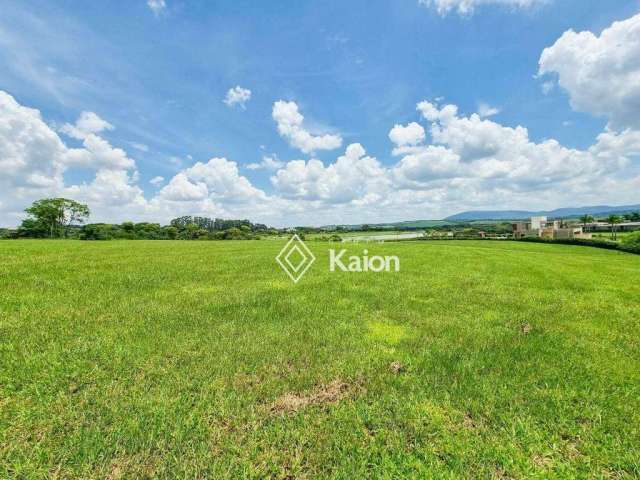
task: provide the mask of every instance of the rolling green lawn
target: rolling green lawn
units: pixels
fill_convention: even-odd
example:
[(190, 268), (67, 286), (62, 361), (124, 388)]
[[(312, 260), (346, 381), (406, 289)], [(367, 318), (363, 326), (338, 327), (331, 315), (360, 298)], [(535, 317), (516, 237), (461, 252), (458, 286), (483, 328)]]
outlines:
[(415, 478), (640, 478), (640, 256), (586, 247), (506, 242), (414, 242), (344, 246), (351, 252), (400, 256), (400, 273), (328, 273), (328, 249), (343, 245), (309, 242), (319, 260), (296, 286), (273, 261), (285, 241), (156, 242), (0, 241), (0, 478)]

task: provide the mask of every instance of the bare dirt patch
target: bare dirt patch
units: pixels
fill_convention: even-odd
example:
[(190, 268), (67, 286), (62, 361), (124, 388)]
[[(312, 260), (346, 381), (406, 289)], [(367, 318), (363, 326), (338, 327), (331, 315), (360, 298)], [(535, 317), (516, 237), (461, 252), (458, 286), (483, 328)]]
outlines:
[(474, 430), (482, 427), (482, 423), (481, 419), (475, 417), (470, 414), (471, 413), (466, 412), (464, 415), (462, 423), (463, 427), (468, 430)]
[(402, 373), (405, 369), (404, 365), (397, 361), (395, 361), (390, 363), (389, 368), (392, 373), (397, 374)]
[(276, 413), (295, 412), (304, 408), (315, 405), (334, 404), (350, 395), (355, 391), (354, 386), (340, 380), (334, 380), (327, 384), (320, 385), (309, 392), (304, 392), (300, 393), (288, 392), (277, 399), (270, 405), (270, 411)]

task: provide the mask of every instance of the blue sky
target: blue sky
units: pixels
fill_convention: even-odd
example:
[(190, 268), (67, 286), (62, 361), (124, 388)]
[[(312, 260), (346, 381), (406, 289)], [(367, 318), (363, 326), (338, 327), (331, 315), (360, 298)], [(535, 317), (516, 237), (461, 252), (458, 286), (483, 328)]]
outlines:
[[(4, 116), (36, 109), (46, 125), (68, 149), (81, 150), (89, 132), (125, 154), (132, 163), (106, 167), (105, 160), (62, 160), (48, 172), (62, 177), (57, 184), (24, 187), (18, 180), (8, 185), (0, 207), (1, 223), (15, 224), (31, 197), (40, 192), (73, 193), (89, 202), (98, 219), (117, 221), (127, 217), (165, 221), (175, 214), (242, 215), (277, 224), (389, 221), (416, 218), (435, 218), (469, 208), (543, 208), (585, 203), (640, 203), (633, 194), (634, 184), (621, 186), (617, 194), (585, 192), (583, 185), (597, 178), (630, 180), (637, 177), (636, 122), (626, 114), (619, 124), (615, 106), (599, 108), (581, 98), (592, 93), (571, 81), (573, 74), (556, 61), (545, 75), (538, 75), (543, 50), (556, 44), (566, 31), (591, 32), (597, 38), (616, 21), (633, 20), (640, 11), (638, 0), (430, 0), (280, 1), (222, 1), (138, 0), (99, 2), (55, 1), (0, 1), (0, 89), (14, 100)], [(451, 136), (435, 141), (429, 131), (434, 123), (415, 107), (423, 100), (438, 106), (457, 105), (460, 119), (468, 118), (485, 104), (485, 120), (507, 128), (526, 127), (530, 143), (538, 145), (553, 138), (565, 148), (586, 153), (600, 134), (610, 130), (620, 135), (631, 127), (631, 147), (601, 156), (615, 159), (617, 163), (585, 168), (582, 185), (570, 184), (566, 174), (541, 166), (550, 176), (542, 185), (509, 173), (519, 169), (496, 154), (491, 163), (521, 186), (510, 196), (504, 183), (488, 183), (486, 174), (434, 172), (431, 161), (421, 178), (397, 168), (420, 161), (403, 155), (421, 156), (429, 146), (443, 146), (461, 157), (455, 161), (471, 165), (478, 156), (464, 157), (469, 148), (452, 145)], [(280, 131), (274, 116), (274, 103), (293, 101), (305, 119), (299, 127), (313, 137), (340, 138), (340, 147), (305, 150)], [(342, 183), (352, 172), (310, 173), (309, 163), (288, 166), (288, 162), (318, 160), (327, 169), (343, 155), (354, 165), (366, 155), (377, 163), (365, 165), (366, 186)], [(389, 136), (391, 128), (421, 123), (427, 138), (394, 145)], [(74, 125), (82, 112), (91, 112), (106, 123), (74, 137), (64, 133), (64, 124)], [(218, 172), (236, 164), (225, 180), (214, 180), (189, 170), (198, 162)], [(246, 102), (224, 103), (228, 90), (238, 86), (251, 92)], [(23, 149), (19, 154), (25, 167), (14, 176), (25, 175), (42, 162)], [(105, 168), (127, 186), (95, 182), (99, 172), (106, 179)], [(126, 198), (100, 197), (97, 190), (124, 189)], [(175, 185), (199, 192), (187, 195), (165, 187), (182, 172)], [(358, 143), (367, 153), (350, 157), (344, 149)], [(584, 63), (569, 47), (567, 65)], [(623, 100), (632, 103), (639, 98), (638, 88), (626, 93)], [(5, 156), (17, 150), (5, 138)], [(485, 172), (488, 159), (471, 170)], [(207, 164), (213, 157), (225, 159), (226, 163)], [(425, 201), (402, 201), (424, 195)], [(605, 74), (595, 81), (612, 82)], [(273, 162), (263, 169), (265, 155)], [(627, 58), (631, 70), (640, 68)]]

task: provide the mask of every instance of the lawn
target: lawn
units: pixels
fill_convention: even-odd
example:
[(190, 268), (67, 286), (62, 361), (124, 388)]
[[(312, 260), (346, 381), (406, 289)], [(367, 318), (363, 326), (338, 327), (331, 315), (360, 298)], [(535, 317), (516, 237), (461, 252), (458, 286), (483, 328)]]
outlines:
[[(595, 232), (597, 233), (593, 233), (593, 237), (596, 238), (603, 238), (608, 240), (612, 240), (614, 235), (610, 232)], [(622, 232), (617, 232), (616, 235), (618, 241), (620, 241), (626, 237), (627, 237), (633, 234), (634, 232), (629, 231), (626, 231)]]
[(640, 478), (640, 256), (586, 247), (507, 242), (418, 242), (346, 245), (350, 252), (400, 256), (402, 270), (397, 273), (328, 273), (328, 249), (343, 245), (309, 242), (319, 260), (295, 286), (273, 261), (285, 241), (153, 242), (4, 241), (0, 249), (0, 478), (456, 478)]

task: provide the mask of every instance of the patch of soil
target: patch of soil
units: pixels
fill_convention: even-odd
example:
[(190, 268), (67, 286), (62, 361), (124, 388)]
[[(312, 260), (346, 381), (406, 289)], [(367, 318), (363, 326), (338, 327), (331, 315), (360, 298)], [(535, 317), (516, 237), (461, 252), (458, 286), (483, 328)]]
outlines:
[(463, 427), (470, 430), (474, 430), (480, 427), (481, 426), (480, 422), (472, 417), (469, 413), (465, 413), (465, 414), (463, 418)]
[(397, 374), (402, 373), (405, 369), (404, 365), (397, 361), (395, 361), (390, 363), (389, 368), (392, 373)]
[(288, 392), (277, 399), (270, 405), (270, 411), (275, 413), (294, 412), (313, 405), (334, 404), (351, 394), (354, 390), (352, 386), (340, 380), (335, 380), (327, 384), (320, 385), (309, 392), (298, 393)]

